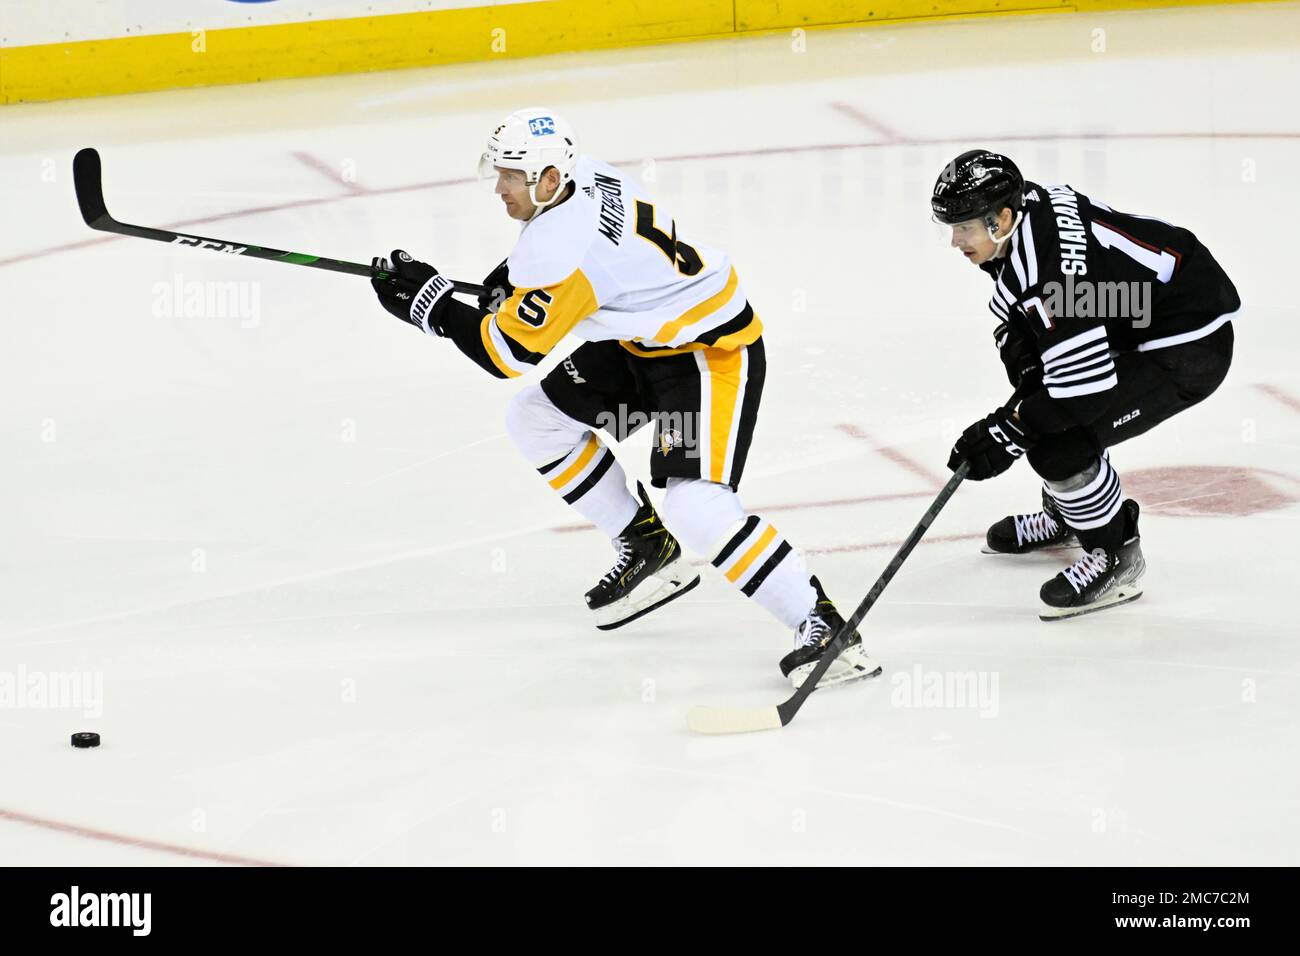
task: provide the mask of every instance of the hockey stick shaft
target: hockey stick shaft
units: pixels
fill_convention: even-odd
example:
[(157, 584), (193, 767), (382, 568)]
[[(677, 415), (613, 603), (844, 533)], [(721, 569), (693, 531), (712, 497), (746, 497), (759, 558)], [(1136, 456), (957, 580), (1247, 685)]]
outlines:
[(788, 724), (834, 661), (844, 649), (850, 637), (918, 544), (968, 473), (969, 465), (963, 462), (949, 479), (864, 598), (833, 640), (827, 652), (823, 654), (818, 664), (792, 696), (777, 708), (782, 725)]
[[(969, 472), (969, 463), (963, 461), (951, 476), (858, 607), (833, 640), (827, 653), (823, 654), (817, 666), (791, 697), (777, 708), (783, 726), (789, 723), (825, 673), (844, 648), (853, 633), (927, 531)], [(1022, 398), (1028, 383), (1021, 382), (1003, 407), (1009, 410)]]
[[(84, 148), (77, 153), (73, 160), (74, 184), (82, 218), (90, 228), (120, 235), (157, 241), (330, 271), (369, 278), (373, 276), (385, 278), (386, 273), (376, 273), (370, 265), (207, 237), (120, 222), (114, 219), (107, 210), (102, 187), (102, 164), (98, 152), (92, 148)], [(454, 291), (471, 295), (480, 295), (484, 289), (480, 284), (452, 281)]]
[[(775, 707), (737, 709), (733, 708), (695, 707), (688, 715), (688, 723), (697, 733), (725, 734), (777, 729), (790, 723), (834, 661), (844, 649), (850, 637), (930, 527), (968, 473), (970, 464), (964, 462), (956, 469), (855, 611), (833, 638), (816, 666), (790, 698)], [(1022, 398), (1029, 383), (1022, 383), (1004, 406), (1009, 410)]]
[(733, 709), (729, 708), (694, 707), (688, 715), (688, 724), (696, 733), (727, 734), (776, 729), (789, 724), (816, 687), (822, 677), (845, 648), (850, 637), (904, 563), (968, 473), (969, 465), (963, 462), (946, 483), (852, 615), (834, 636), (814, 668), (790, 698), (775, 707)]

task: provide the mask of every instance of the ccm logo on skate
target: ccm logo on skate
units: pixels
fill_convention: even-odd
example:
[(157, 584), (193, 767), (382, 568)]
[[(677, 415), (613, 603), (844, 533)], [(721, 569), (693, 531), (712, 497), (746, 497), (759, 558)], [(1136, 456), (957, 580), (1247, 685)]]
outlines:
[(1140, 409), (1135, 409), (1114, 422), (1112, 427), (1117, 428), (1126, 423), (1140, 416)]
[(173, 243), (219, 251), (234, 254), (241, 254), (247, 251), (248, 247), (235, 245), (223, 242), (192, 237), (177, 235), (172, 241)]

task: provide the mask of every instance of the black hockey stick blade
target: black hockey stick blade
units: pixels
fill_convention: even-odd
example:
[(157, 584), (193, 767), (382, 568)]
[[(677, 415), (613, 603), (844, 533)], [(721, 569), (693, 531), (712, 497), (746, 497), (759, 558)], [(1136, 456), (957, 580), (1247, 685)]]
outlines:
[[(88, 147), (78, 151), (73, 160), (74, 184), (82, 217), (91, 229), (128, 236), (205, 249), (370, 278), (376, 274), (370, 265), (259, 246), (175, 232), (165, 229), (133, 225), (117, 221), (107, 211), (102, 185), (102, 161), (96, 149)], [(480, 284), (452, 281), (454, 292), (479, 296), (485, 288)], [(379, 272), (381, 278), (387, 275)]]
[(97, 150), (90, 148), (83, 148), (75, 155), (73, 163), (74, 185), (81, 214), (86, 224), (94, 229), (103, 229), (105, 222), (111, 221), (104, 201), (102, 187), (102, 164)]
[(776, 707), (742, 708), (700, 706), (692, 707), (687, 716), (688, 726), (694, 732), (704, 734), (733, 734), (778, 729), (790, 723), (831, 665), (845, 647), (850, 637), (936, 518), (967, 474), (969, 466), (963, 462), (947, 482), (853, 614), (837, 633), (813, 670), (789, 699)]

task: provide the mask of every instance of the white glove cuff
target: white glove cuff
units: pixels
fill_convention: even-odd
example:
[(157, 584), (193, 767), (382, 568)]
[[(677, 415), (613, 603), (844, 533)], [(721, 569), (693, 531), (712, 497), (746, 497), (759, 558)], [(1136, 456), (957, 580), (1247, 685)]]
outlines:
[(440, 299), (447, 294), (452, 291), (452, 283), (439, 274), (435, 274), (427, 281), (414, 298), (411, 307), (410, 314), (412, 323), (421, 327), (426, 334), (439, 334), (430, 327), (429, 318)]

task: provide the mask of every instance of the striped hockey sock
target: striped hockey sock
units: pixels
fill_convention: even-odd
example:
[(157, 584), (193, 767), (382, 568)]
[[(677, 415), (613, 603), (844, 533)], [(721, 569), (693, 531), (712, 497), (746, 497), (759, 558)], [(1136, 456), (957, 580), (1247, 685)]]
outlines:
[(776, 528), (763, 518), (750, 514), (735, 525), (723, 537), (724, 543), (712, 560), (713, 566), (722, 572), (726, 579), (792, 629), (802, 623), (818, 597), (810, 582), (810, 574), (801, 555), (779, 534)]
[(1072, 479), (1062, 482), (1045, 482), (1043, 487), (1056, 504), (1066, 524), (1080, 534), (1080, 540), (1087, 548), (1087, 532), (1104, 528), (1109, 525), (1119, 512), (1123, 497), (1119, 476), (1112, 467), (1107, 456), (1103, 455), (1094, 466)]
[(626, 528), (638, 511), (639, 503), (628, 489), (625, 472), (613, 454), (593, 432), (587, 432), (582, 440), (567, 454), (538, 468), (538, 472), (568, 503), (611, 538), (615, 538)]

